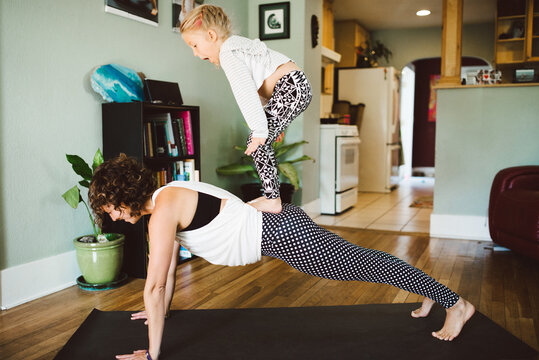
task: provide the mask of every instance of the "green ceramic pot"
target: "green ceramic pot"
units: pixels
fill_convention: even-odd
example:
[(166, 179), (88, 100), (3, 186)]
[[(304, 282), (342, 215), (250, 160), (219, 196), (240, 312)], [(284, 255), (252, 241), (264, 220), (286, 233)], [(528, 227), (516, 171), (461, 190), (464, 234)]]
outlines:
[(79, 237), (73, 240), (76, 251), (77, 261), (85, 281), (90, 284), (104, 284), (109, 283), (117, 279), (121, 271), (123, 259), (123, 249), (125, 236), (122, 234), (112, 234), (104, 234), (109, 241), (102, 243), (84, 243), (78, 241)]

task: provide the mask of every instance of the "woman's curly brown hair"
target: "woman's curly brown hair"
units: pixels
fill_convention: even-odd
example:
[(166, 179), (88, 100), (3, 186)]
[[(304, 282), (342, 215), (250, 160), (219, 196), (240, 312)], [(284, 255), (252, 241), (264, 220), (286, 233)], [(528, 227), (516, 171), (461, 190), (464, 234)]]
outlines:
[(157, 187), (157, 183), (152, 171), (146, 168), (135, 159), (128, 157), (122, 153), (117, 157), (106, 161), (97, 167), (91, 181), (88, 194), (90, 205), (96, 217), (97, 224), (102, 225), (104, 218), (108, 215), (103, 209), (104, 206), (113, 205), (117, 211), (121, 205), (126, 206), (130, 208), (132, 216), (139, 216), (146, 202), (150, 198)]

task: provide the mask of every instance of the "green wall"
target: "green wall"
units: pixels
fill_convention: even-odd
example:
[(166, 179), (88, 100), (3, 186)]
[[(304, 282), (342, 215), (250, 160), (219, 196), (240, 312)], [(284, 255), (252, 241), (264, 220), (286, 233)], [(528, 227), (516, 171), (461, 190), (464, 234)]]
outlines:
[(452, 89), (439, 89), (437, 97), (436, 152), (436, 181), (434, 193), (434, 214), (487, 216), (490, 188), (495, 174), (503, 168), (522, 165), (539, 165), (539, 123), (538, 119), (539, 109), (539, 86), (531, 87), (511, 87)]
[[(297, 165), (301, 180), (301, 189), (295, 194), (294, 202), (298, 204), (305, 204), (319, 198), (319, 164), (318, 160), (319, 154), (320, 91), (321, 85), (321, 54), (320, 45), (313, 49), (311, 45), (310, 29), (311, 15), (318, 15), (320, 27), (322, 23), (322, 0), (295, 0), (290, 2), (290, 39), (269, 40), (265, 42), (267, 46), (286, 55), (292, 59), (306, 72), (313, 89), (313, 99), (307, 110), (295, 119), (287, 129), (286, 138), (287, 143), (305, 140), (310, 142), (291, 154), (291, 158), (305, 154), (315, 158), (315, 162), (304, 162)], [(249, 22), (248, 33), (250, 38), (259, 38), (258, 14), (260, 4), (275, 3), (275, 1), (267, 0), (250, 0), (249, 5)], [(321, 35), (319, 35), (319, 45), (321, 42)]]
[[(223, 149), (231, 149), (233, 144), (244, 142), (243, 122), (223, 72), (193, 56), (178, 34), (171, 31), (171, 0), (159, 0), (159, 26), (155, 27), (104, 12), (104, 1), (40, 0), (1, 0), (0, 5), (0, 184), (0, 270), (72, 250), (71, 238), (92, 231), (85, 209), (72, 210), (59, 196), (77, 181), (65, 159), (65, 153), (76, 153), (89, 160), (101, 143), (101, 100), (91, 89), (89, 79), (92, 69), (100, 65), (114, 62), (145, 73), (148, 78), (179, 82), (185, 104), (200, 105), (203, 137), (202, 148), (202, 180), (228, 188), (232, 187), (233, 179), (216, 177), (214, 167), (236, 159), (235, 152)], [(223, 6), (233, 19), (238, 33), (247, 34), (247, 0), (212, 0), (211, 3)]]
[[(414, 60), (441, 56), (441, 47), (442, 31), (441, 27), (429, 27), (427, 28), (401, 29), (396, 29), (373, 31), (371, 34), (372, 39), (381, 41), (387, 47), (392, 51), (393, 55), (389, 60), (388, 65), (401, 69), (409, 63)], [(492, 64), (494, 58), (494, 23), (485, 23), (483, 24), (474, 24), (464, 25), (462, 31), (462, 55), (478, 57)], [(386, 65), (382, 59), (381, 65)]]

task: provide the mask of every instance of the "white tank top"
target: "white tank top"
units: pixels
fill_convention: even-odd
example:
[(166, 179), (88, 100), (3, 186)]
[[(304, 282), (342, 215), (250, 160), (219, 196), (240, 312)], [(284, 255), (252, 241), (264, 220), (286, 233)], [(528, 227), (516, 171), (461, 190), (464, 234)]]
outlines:
[(221, 199), (227, 199), (224, 207), (210, 223), (200, 228), (188, 231), (181, 231), (176, 234), (176, 240), (192, 253), (205, 259), (213, 264), (233, 266), (244, 265), (256, 262), (261, 259), (262, 213), (227, 191), (207, 183), (195, 182), (175, 181), (155, 191), (152, 197), (153, 204), (160, 191), (169, 186), (185, 188), (208, 194)]

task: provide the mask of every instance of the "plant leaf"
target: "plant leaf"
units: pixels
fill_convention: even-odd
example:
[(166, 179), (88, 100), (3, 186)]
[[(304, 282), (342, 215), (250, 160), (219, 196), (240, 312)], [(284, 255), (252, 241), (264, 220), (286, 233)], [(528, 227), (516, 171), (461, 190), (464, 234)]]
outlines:
[(72, 164), (72, 167), (76, 174), (80, 175), (83, 179), (90, 181), (91, 181), (92, 175), (92, 171), (86, 162), (80, 157), (76, 155), (72, 155), (66, 154), (66, 159), (67, 157), (68, 162)]
[(282, 164), (278, 164), (279, 171), (287, 178), (288, 178), (290, 182), (294, 187), (295, 191), (299, 189), (299, 178), (296, 170), (292, 164), (288, 163), (280, 163)]
[(253, 178), (260, 182), (260, 179), (258, 173), (256, 171), (253, 171), (246, 173)]
[(80, 183), (79, 184), (84, 187), (89, 188), (90, 182), (87, 180), (82, 180), (78, 182)]
[(288, 163), (294, 163), (309, 160), (313, 160), (313, 162), (315, 161), (314, 159), (307, 155), (304, 155), (300, 157), (292, 160), (290, 160), (284, 161)]
[(73, 208), (76, 209), (81, 199), (79, 188), (76, 185), (70, 189), (63, 194), (62, 196), (67, 203)]
[(281, 146), (276, 150), (275, 157), (278, 158), (285, 154), (287, 152), (291, 150), (304, 144), (308, 143), (307, 141), (304, 140), (290, 144)]
[(221, 175), (231, 175), (244, 174), (254, 170), (254, 165), (250, 164), (232, 164), (224, 166), (223, 166), (216, 169), (216, 172)]
[(104, 159), (101, 150), (98, 148), (95, 154), (93, 159), (92, 170), (92, 174), (98, 166), (104, 162)]
[(240, 146), (236, 145), (233, 147), (236, 151), (237, 150), (244, 152), (246, 151), (247, 147), (245, 146)]

